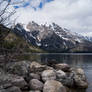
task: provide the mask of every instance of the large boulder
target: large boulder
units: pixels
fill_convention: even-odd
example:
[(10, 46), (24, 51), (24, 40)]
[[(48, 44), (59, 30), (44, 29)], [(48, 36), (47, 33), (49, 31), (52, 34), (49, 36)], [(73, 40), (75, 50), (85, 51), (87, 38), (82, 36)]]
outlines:
[(46, 66), (44, 65), (42, 65), (36, 62), (32, 62), (30, 66), (30, 68), (31, 72), (35, 72), (33, 73), (37, 72), (41, 72), (45, 70), (46, 68)]
[(39, 74), (31, 73), (29, 75), (30, 79), (36, 79), (40, 80), (41, 79)]
[(68, 64), (62, 63), (64, 64), (61, 63), (60, 64), (56, 64), (54, 67), (56, 68), (54, 69), (60, 70), (64, 70), (62, 71), (69, 72), (70, 70), (70, 66)]
[(20, 90), (21, 89), (15, 86), (9, 88), (8, 89), (7, 87), (6, 92), (23, 92)]
[(42, 73), (42, 79), (44, 82), (48, 80), (55, 80), (56, 78), (56, 74), (54, 70), (44, 70)]
[(4, 89), (0, 89), (0, 92), (8, 92)]
[(16, 86), (22, 89), (26, 88), (27, 84), (23, 77), (17, 76), (13, 75), (15, 76), (12, 75), (11, 80), (12, 85)]
[(66, 90), (64, 86), (59, 82), (54, 80), (49, 80), (47, 81), (46, 81), (44, 85), (43, 92), (66, 92)]
[(63, 85), (67, 86), (72, 87), (74, 83), (72, 76), (69, 74), (69, 75), (62, 71), (63, 70), (60, 70), (56, 71), (56, 76), (58, 81), (60, 81)]
[(23, 87), (27, 86), (27, 84), (23, 77), (18, 76), (10, 74), (0, 74), (0, 88), (3, 88), (1, 89), (6, 88), (4, 89), (11, 87), (12, 86), (16, 86), (20, 88), (25, 88)]
[(66, 77), (65, 77), (58, 79), (63, 85), (70, 87), (74, 87), (74, 80), (72, 74), (70, 73), (71, 74), (66, 74)]
[(76, 70), (77, 75), (79, 75), (82, 79), (82, 80), (86, 81), (86, 77), (83, 69), (79, 68), (77, 69)]
[(12, 62), (7, 65), (7, 71), (12, 74), (14, 74), (25, 77), (29, 72), (30, 62), (28, 61), (21, 61), (17, 62)]
[(40, 81), (36, 79), (32, 79), (31, 81), (30, 79), (29, 87), (30, 85), (30, 89), (35, 90), (42, 90), (43, 88), (43, 83)]
[(57, 70), (56, 73), (56, 75), (57, 79), (61, 79), (66, 77), (66, 73), (61, 70)]
[(85, 73), (84, 73), (83, 69), (79, 68), (80, 69), (76, 69), (74, 72), (74, 78), (75, 86), (76, 86), (80, 88), (87, 88), (88, 87), (88, 83), (86, 79)]
[(7, 88), (12, 86), (11, 80), (7, 74), (1, 73), (0, 74), (0, 89), (2, 89)]

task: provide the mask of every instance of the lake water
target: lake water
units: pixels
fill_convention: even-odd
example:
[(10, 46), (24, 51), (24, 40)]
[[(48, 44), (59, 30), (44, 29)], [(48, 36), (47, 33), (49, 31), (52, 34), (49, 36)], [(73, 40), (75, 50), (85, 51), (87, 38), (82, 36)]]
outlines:
[(66, 63), (70, 65), (71, 66), (75, 67), (79, 67), (83, 68), (87, 77), (89, 84), (89, 88), (85, 91), (70, 91), (73, 92), (92, 92), (92, 54), (90, 53), (91, 54), (86, 53), (88, 54), (84, 53), (86, 54), (82, 53), (75, 53), (67, 54), (69, 53), (61, 54), (53, 53), (52, 54), (50, 53), (51, 54), (47, 53), (42, 54), (44, 53), (40, 53), (38, 54), (31, 54), (30, 60), (31, 58), (32, 61), (36, 61), (47, 64), (58, 63)]

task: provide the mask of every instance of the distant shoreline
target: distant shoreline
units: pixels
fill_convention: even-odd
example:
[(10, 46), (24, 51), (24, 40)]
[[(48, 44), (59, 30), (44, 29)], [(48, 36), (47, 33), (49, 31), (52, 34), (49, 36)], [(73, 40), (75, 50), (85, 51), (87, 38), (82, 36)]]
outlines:
[(92, 55), (92, 53), (48, 53), (50, 52), (46, 53), (41, 53), (37, 52), (39, 53), (24, 53), (23, 55), (29, 54), (27, 55), (32, 54), (62, 54), (65, 55), (63, 54), (68, 55)]

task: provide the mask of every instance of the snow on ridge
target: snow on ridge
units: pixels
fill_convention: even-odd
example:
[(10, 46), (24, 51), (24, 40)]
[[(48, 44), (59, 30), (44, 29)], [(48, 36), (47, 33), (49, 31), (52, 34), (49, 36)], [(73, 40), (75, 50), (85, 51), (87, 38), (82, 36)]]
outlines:
[(66, 40), (70, 40), (68, 38), (62, 37), (62, 39)]
[[(32, 23), (30, 22), (34, 28), (33, 28), (35, 30), (36, 29), (40, 31), (40, 34), (42, 36), (43, 33), (45, 32), (46, 33), (46, 30), (48, 30), (47, 32), (50, 32), (51, 33), (51, 31), (56, 33), (55, 34), (57, 34), (60, 38), (62, 38), (63, 40), (69, 41), (69, 40), (75, 41), (81, 43), (83, 39), (86, 39), (86, 37), (83, 36), (83, 34), (79, 34), (75, 32), (73, 32), (65, 28), (63, 28), (56, 24), (55, 23), (47, 26), (47, 25), (39, 25), (34, 22), (32, 22)], [(23, 24), (24, 29), (26, 30), (27, 32), (30, 32), (30, 29), (27, 28), (27, 25), (25, 25)], [(42, 40), (39, 37), (37, 37), (38, 41), (40, 42)], [(33, 36), (33, 35), (30, 33), (30, 36), (32, 36), (33, 38), (36, 39), (36, 37)], [(49, 31), (49, 30), (51, 30)], [(92, 32), (91, 33), (92, 34)], [(38, 45), (39, 45), (39, 44)]]
[(36, 42), (37, 46), (41, 46), (41, 43)]
[(86, 33), (82, 33), (83, 36), (92, 37), (92, 32), (88, 32)]
[(28, 32), (30, 32), (30, 30), (26, 28), (28, 27), (25, 25), (23, 25), (24, 29)]

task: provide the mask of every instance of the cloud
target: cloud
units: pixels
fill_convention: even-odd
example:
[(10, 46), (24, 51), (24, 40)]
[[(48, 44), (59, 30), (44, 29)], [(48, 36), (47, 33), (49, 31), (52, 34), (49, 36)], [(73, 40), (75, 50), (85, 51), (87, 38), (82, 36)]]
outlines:
[[(32, 0), (34, 1), (29, 3), (31, 4), (27, 7), (25, 8), (22, 7), (18, 9), (17, 10), (17, 15), (19, 15), (19, 17), (17, 21), (17, 22), (21, 22), (27, 24), (28, 22), (33, 20), (36, 21), (36, 22), (41, 24), (42, 23), (50, 23), (54, 22), (58, 24), (63, 27), (70, 29), (72, 31), (78, 32), (82, 34), (82, 33), (91, 32), (92, 30), (92, 9), (91, 11), (92, 7), (92, 0), (55, 0), (51, 2), (49, 2), (49, 0)], [(42, 2), (43, 4), (43, 8), (41, 9), (37, 8), (36, 12), (32, 7), (29, 6), (34, 6), (35, 7), (40, 6), (38, 5)], [(48, 1), (49, 3), (45, 3)]]
[[(36, 10), (40, 8), (40, 9), (43, 8), (43, 7), (45, 4), (55, 0), (24, 0), (24, 2), (18, 5), (15, 5), (14, 8), (17, 9), (17, 8), (21, 8), (21, 7), (27, 7), (29, 6), (35, 10)], [(14, 1), (19, 2), (17, 0)], [(20, 2), (21, 0), (19, 0)], [(23, 1), (23, 0), (22, 1)]]

